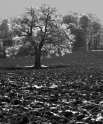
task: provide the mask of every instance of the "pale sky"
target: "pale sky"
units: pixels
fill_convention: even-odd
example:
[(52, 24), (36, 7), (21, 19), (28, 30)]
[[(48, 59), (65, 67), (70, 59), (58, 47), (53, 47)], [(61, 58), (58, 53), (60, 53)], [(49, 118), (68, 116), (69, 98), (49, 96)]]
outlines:
[(103, 16), (102, 12), (103, 8), (103, 0), (0, 0), (0, 22), (3, 18), (8, 17), (6, 18), (15, 17), (19, 15), (20, 15), (25, 12), (25, 7), (35, 6), (39, 7), (42, 3), (46, 3), (50, 5), (52, 7), (56, 7), (58, 11), (62, 14), (66, 14), (70, 11), (80, 13), (91, 13), (96, 14), (96, 15), (101, 21), (103, 24)]

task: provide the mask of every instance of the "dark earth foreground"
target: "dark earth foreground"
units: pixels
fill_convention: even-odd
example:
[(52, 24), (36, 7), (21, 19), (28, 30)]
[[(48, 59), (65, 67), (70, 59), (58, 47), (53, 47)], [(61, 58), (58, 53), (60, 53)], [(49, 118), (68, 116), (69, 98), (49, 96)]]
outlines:
[(93, 63), (89, 59), (87, 64), (86, 60), (82, 62), (81, 63), (77, 61), (73, 64), (74, 63), (69, 63), (69, 65), (64, 67), (60, 67), (41, 69), (37, 70), (33, 69), (27, 69), (21, 70), (23, 69), (13, 70), (1, 70), (0, 73), (0, 124), (102, 124), (103, 122), (103, 75), (102, 64), (100, 65), (102, 58), (97, 67), (96, 65), (97, 61)]

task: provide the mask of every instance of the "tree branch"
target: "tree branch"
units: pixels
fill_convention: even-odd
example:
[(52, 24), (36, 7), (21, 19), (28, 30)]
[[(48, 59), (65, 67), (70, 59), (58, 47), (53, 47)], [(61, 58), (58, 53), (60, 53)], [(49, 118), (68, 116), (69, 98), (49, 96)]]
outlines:
[(35, 27), (39, 27), (42, 33), (43, 33), (42, 27), (38, 25), (38, 26)]
[(44, 43), (45, 37), (45, 36), (47, 32), (48, 20), (49, 14), (49, 12), (45, 21), (45, 31), (42, 37), (42, 39), (39, 45), (39, 49), (42, 49)]

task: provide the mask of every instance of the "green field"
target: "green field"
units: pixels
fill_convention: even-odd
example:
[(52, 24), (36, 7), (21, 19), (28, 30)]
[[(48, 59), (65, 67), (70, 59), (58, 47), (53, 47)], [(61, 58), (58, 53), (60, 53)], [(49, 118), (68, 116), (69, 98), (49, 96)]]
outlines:
[[(86, 51), (84, 52), (77, 52), (71, 53), (62, 57), (54, 57), (50, 59), (42, 59), (42, 64), (51, 67), (51, 68), (40, 69), (36, 70), (34, 68), (30, 69), (29, 68), (19, 69), (1, 69), (0, 72), (0, 124), (103, 124), (103, 51)], [(18, 65), (21, 66), (26, 66), (33, 65), (34, 61), (33, 56), (32, 58), (12, 59), (8, 59), (0, 60), (0, 67), (14, 67)]]

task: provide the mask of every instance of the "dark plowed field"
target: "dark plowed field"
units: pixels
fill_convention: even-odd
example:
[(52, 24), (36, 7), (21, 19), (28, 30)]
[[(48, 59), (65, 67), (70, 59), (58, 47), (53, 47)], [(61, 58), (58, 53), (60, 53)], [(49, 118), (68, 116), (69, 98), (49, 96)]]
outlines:
[[(54, 65), (56, 62), (56, 65), (61, 64), (66, 64), (67, 59), (67, 67), (56, 67), (36, 70), (34, 69), (30, 69), (5, 70), (1, 70), (0, 73), (0, 124), (102, 124), (103, 122), (103, 67), (103, 63), (102, 65), (103, 59), (103, 51), (99, 54), (96, 52), (89, 52), (84, 54), (82, 53), (74, 53), (67, 57), (60, 59), (63, 61), (53, 59), (51, 64)], [(49, 63), (50, 59), (48, 62)]]

